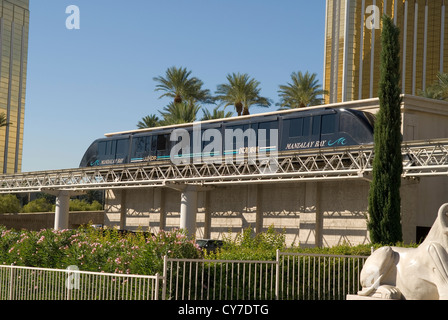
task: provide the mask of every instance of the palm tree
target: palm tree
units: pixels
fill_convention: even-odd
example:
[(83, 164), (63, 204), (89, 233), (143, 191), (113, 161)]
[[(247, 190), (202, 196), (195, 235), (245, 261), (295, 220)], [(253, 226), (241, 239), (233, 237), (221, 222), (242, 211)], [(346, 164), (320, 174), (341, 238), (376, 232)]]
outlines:
[(7, 121), (7, 117), (5, 113), (1, 113), (0, 116), (0, 127), (5, 127), (11, 125), (12, 123)]
[(163, 118), (160, 122), (161, 125), (169, 125), (187, 123), (191, 123), (195, 121), (198, 113), (201, 108), (199, 105), (189, 102), (185, 102), (177, 103), (172, 102), (162, 109), (164, 111), (159, 111)]
[(207, 109), (203, 109), (203, 116), (201, 120), (201, 121), (217, 119), (229, 118), (233, 116), (233, 113), (229, 111), (230, 112), (226, 112), (223, 110), (219, 110), (219, 107), (215, 107), (213, 110), (213, 113), (212, 113)]
[(141, 121), (139, 121), (137, 125), (138, 129), (140, 129), (156, 127), (160, 126), (160, 120), (156, 115), (152, 114), (153, 115), (150, 115), (143, 117)]
[(276, 104), (280, 105), (280, 109), (301, 108), (313, 105), (319, 105), (323, 103), (323, 99), (322, 96), (329, 93), (326, 91), (321, 89), (321, 85), (318, 84), (317, 75), (316, 73), (311, 74), (307, 71), (304, 75), (301, 71), (297, 72), (292, 72), (291, 77), (292, 83), (288, 83), (287, 85), (280, 85), (278, 91), (280, 98), (280, 103)]
[(424, 97), (429, 98), (440, 100), (444, 100), (448, 101), (448, 73), (438, 73), (437, 75), (437, 79), (438, 79), (435, 83), (427, 87), (424, 91), (420, 91), (419, 95)]
[(187, 69), (182, 67), (178, 68), (174, 66), (167, 69), (165, 77), (159, 76), (152, 79), (157, 82), (155, 91), (161, 91), (166, 92), (158, 98), (168, 97), (173, 98), (173, 103), (181, 103), (186, 100), (192, 102), (198, 102), (211, 103), (212, 99), (210, 95), (210, 91), (207, 89), (202, 89), (203, 83), (202, 81), (195, 77), (191, 77), (191, 71), (187, 71)]
[(267, 98), (260, 96), (260, 89), (259, 87), (260, 83), (253, 78), (251, 79), (248, 74), (227, 74), (227, 79), (228, 83), (217, 85), (215, 100), (221, 101), (221, 104), (224, 105), (224, 108), (230, 105), (234, 105), (238, 116), (250, 114), (249, 109), (252, 105), (256, 105), (264, 107), (268, 107), (271, 105), (271, 101)]

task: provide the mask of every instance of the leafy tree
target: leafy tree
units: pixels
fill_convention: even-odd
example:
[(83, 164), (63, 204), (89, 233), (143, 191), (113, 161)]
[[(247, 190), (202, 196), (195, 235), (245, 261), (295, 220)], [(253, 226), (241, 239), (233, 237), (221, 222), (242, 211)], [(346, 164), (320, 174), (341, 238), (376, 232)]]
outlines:
[(53, 210), (53, 204), (48, 201), (45, 197), (42, 197), (31, 201), (22, 208), (22, 212), (28, 213), (37, 212), (52, 212)]
[(247, 74), (227, 74), (227, 83), (217, 85), (217, 87), (215, 99), (221, 102), (224, 108), (230, 105), (234, 105), (238, 116), (250, 114), (249, 110), (251, 106), (256, 105), (263, 107), (269, 107), (271, 103), (270, 99), (261, 96), (260, 93), (261, 89), (259, 87), (260, 83), (253, 78), (252, 78)]
[(194, 103), (183, 102), (179, 103), (170, 103), (159, 113), (163, 116), (163, 120), (159, 122), (162, 125), (169, 125), (186, 123), (190, 123), (195, 121), (198, 113), (201, 108), (200, 106)]
[(160, 120), (156, 115), (152, 114), (153, 115), (150, 115), (143, 117), (141, 121), (138, 122), (137, 127), (139, 129), (149, 128), (156, 127), (160, 126)]
[(318, 84), (317, 75), (316, 73), (311, 74), (307, 71), (304, 75), (301, 71), (291, 73), (291, 82), (287, 83), (287, 85), (280, 85), (278, 92), (281, 100), (278, 104), (281, 108), (279, 109), (301, 108), (309, 106), (321, 105), (323, 102), (322, 96), (329, 93), (326, 91), (321, 89), (321, 85)]
[(95, 200), (91, 203), (88, 203), (86, 200), (72, 199), (69, 204), (69, 211), (97, 211), (102, 210), (102, 206), (99, 202)]
[(21, 208), (21, 205), (19, 200), (16, 196), (11, 194), (6, 194), (8, 195), (1, 195), (0, 198), (0, 213), (16, 213), (20, 212)]
[(12, 123), (7, 121), (7, 117), (5, 113), (1, 113), (0, 116), (0, 127), (5, 127), (11, 125)]
[(440, 100), (443, 100), (448, 101), (448, 73), (438, 73), (437, 78), (438, 80), (434, 83), (426, 88), (425, 90), (420, 92), (419, 94), (424, 97)]
[(373, 243), (392, 244), (402, 241), (402, 233), (400, 211), (400, 192), (402, 169), (401, 140), (401, 90), (399, 85), (400, 79), (400, 61), (399, 28), (395, 26), (391, 18), (387, 16), (383, 16), (381, 64), (381, 73), (379, 89), (380, 110), (377, 115), (374, 131), (374, 139), (375, 143), (372, 181), (370, 185), (369, 200), (369, 215), (368, 228), (370, 232), (370, 238)]
[(225, 110), (219, 110), (219, 107), (215, 107), (212, 113), (207, 109), (202, 109), (203, 113), (202, 121), (209, 120), (227, 118), (229, 118), (233, 116), (233, 113), (229, 111), (230, 112), (225, 112)]
[(188, 101), (192, 103), (198, 102), (209, 103), (213, 102), (209, 89), (202, 89), (203, 82), (195, 77), (191, 77), (191, 71), (189, 71), (185, 68), (180, 67), (180, 69), (174, 66), (167, 69), (165, 76), (154, 77), (153, 80), (157, 82), (155, 91), (160, 91), (165, 92), (158, 98), (168, 97), (173, 99), (172, 103), (181, 103), (185, 101)]

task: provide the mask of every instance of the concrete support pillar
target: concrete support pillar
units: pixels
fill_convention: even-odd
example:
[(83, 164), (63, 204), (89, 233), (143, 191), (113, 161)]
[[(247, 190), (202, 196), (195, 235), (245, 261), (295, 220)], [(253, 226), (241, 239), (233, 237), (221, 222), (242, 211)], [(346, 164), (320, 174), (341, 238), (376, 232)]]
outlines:
[(196, 234), (196, 226), (198, 206), (198, 192), (203, 191), (207, 191), (213, 189), (210, 187), (193, 185), (183, 184), (167, 184), (164, 186), (181, 192), (180, 219), (180, 229), (184, 229), (190, 237), (194, 237)]
[(204, 202), (204, 238), (208, 239), (211, 238), (211, 219), (210, 200), (210, 191), (205, 191), (204, 194), (205, 201)]
[(180, 220), (180, 229), (185, 229), (190, 237), (194, 237), (196, 233), (196, 224), (197, 208), (198, 192), (194, 186), (187, 186), (181, 193), (181, 197)]
[(257, 184), (256, 201), (256, 216), (255, 231), (257, 235), (263, 231), (263, 216), (262, 197), (262, 191), (263, 185), (259, 184), (258, 186)]
[(160, 209), (159, 228), (160, 230), (164, 230), (166, 227), (166, 217), (165, 200), (165, 196), (166, 192), (164, 188), (160, 189), (160, 199), (159, 197), (160, 204), (159, 211)]
[(125, 190), (121, 190), (120, 209), (120, 230), (124, 230), (126, 226), (126, 222), (127, 204), (126, 206), (127, 191)]
[(304, 209), (300, 217), (299, 242), (302, 247), (322, 247), (323, 243), (323, 214), (321, 206), (321, 191), (322, 187), (320, 182), (308, 182), (306, 185), (306, 189), (304, 199)]
[(68, 229), (69, 223), (69, 209), (70, 193), (67, 191), (61, 191), (57, 193), (55, 214), (54, 227), (55, 231), (56, 230)]

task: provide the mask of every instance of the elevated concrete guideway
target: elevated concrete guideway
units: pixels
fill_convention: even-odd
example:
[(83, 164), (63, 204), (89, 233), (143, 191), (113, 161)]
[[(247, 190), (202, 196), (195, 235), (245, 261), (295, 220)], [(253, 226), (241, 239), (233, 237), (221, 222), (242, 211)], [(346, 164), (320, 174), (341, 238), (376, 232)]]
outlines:
[[(88, 190), (107, 190), (114, 189), (123, 190), (149, 188), (170, 188), (181, 191), (180, 226), (190, 232), (194, 232), (196, 224), (197, 200), (198, 192), (224, 185), (253, 184), (270, 184), (274, 183), (358, 180), (369, 180), (374, 156), (373, 146), (358, 146), (354, 147), (302, 151), (291, 155), (280, 155), (276, 158), (264, 161), (233, 163), (209, 163), (177, 165), (170, 163), (156, 165), (146, 164), (135, 164), (35, 172), (0, 176), (0, 194), (17, 193), (42, 192), (52, 193), (57, 196), (55, 218), (55, 229), (63, 229), (68, 227), (68, 205), (70, 197)], [(448, 176), (448, 139), (404, 142), (402, 148), (404, 170), (402, 178), (414, 178), (430, 176)], [(126, 197), (122, 197), (122, 213), (120, 227), (126, 226), (125, 213)]]

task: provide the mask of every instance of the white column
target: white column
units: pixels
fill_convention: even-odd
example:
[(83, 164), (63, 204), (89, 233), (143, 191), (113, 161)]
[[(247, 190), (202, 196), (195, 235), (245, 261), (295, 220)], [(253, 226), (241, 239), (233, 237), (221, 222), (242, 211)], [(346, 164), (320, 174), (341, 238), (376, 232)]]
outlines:
[(207, 238), (211, 238), (211, 218), (210, 199), (210, 191), (205, 191), (204, 194), (205, 199), (204, 204), (205, 209), (204, 212), (204, 238), (209, 239)]
[(305, 192), (303, 200), (303, 205), (304, 209), (300, 216), (299, 239), (300, 245), (304, 247), (321, 247), (323, 244), (323, 214), (321, 206), (321, 183), (317, 182), (307, 182), (305, 188)]
[(70, 193), (67, 191), (61, 191), (57, 194), (56, 203), (54, 227), (55, 231), (56, 230), (68, 229), (69, 217), (69, 209)]
[(186, 230), (189, 236), (194, 237), (196, 233), (196, 226), (197, 206), (197, 202), (198, 196), (196, 188), (188, 186), (181, 193), (181, 197), (180, 220), (180, 229)]
[(127, 214), (126, 199), (127, 194), (126, 190), (121, 190), (120, 210), (120, 230), (124, 230), (126, 226), (126, 212)]
[(255, 229), (257, 235), (263, 231), (263, 205), (262, 207), (263, 202), (262, 200), (263, 192), (262, 194), (263, 189), (263, 185), (260, 184), (255, 187), (257, 187), (256, 200), (256, 218)]

